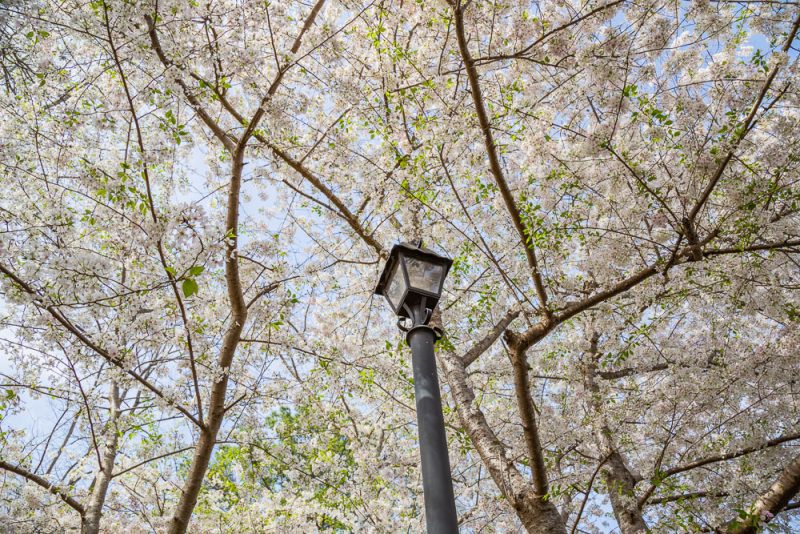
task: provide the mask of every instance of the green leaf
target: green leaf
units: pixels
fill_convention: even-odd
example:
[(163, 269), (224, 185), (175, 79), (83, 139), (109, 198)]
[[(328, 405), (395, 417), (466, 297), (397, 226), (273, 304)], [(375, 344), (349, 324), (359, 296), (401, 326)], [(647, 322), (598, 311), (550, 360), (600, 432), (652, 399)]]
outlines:
[(187, 298), (193, 295), (198, 292), (198, 285), (196, 281), (192, 278), (188, 278), (183, 281), (182, 287), (184, 294)]
[(626, 85), (623, 90), (623, 95), (626, 97), (633, 97), (637, 95), (638, 87), (635, 85)]
[(194, 266), (190, 268), (188, 272), (190, 276), (195, 276), (199, 275), (204, 271), (204, 267), (202, 266)]

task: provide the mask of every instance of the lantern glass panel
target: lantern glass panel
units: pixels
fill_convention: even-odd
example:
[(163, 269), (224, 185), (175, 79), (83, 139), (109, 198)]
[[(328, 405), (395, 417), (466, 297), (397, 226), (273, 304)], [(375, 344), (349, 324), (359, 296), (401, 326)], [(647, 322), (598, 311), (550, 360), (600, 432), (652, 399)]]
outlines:
[(416, 258), (406, 257), (405, 264), (409, 280), (411, 287), (434, 294), (438, 296), (440, 291), (441, 284), (444, 273), (444, 268), (443, 264), (433, 263)]
[(391, 305), (396, 311), (406, 290), (406, 285), (404, 277), (401, 270), (398, 268), (399, 264), (398, 262), (393, 270), (385, 294)]

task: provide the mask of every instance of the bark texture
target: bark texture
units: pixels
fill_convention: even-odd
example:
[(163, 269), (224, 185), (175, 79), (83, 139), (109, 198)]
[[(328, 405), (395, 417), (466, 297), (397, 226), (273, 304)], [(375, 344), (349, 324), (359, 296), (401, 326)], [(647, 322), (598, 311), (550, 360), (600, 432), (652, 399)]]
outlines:
[(247, 308), (242, 289), (238, 264), (238, 236), (239, 201), (244, 159), (244, 150), (247, 138), (245, 136), (233, 154), (231, 182), (228, 197), (228, 209), (226, 223), (228, 237), (227, 242), (225, 267), (229, 301), (231, 306), (231, 323), (225, 334), (218, 359), (218, 364), (223, 373), (212, 386), (205, 424), (201, 429), (191, 466), (177, 507), (174, 513), (168, 532), (172, 534), (182, 534), (186, 532), (216, 443), (216, 438), (224, 418), (226, 396), (229, 380), (229, 370), (247, 318)]
[(763, 518), (763, 522), (767, 522), (773, 517), (786, 508), (792, 498), (800, 492), (800, 456), (797, 456), (787, 465), (767, 491), (758, 498), (748, 511), (753, 521), (733, 521), (729, 523), (724, 531), (728, 534), (754, 534), (762, 529), (757, 526), (757, 521)]
[(100, 523), (102, 516), (102, 512), (111, 480), (113, 476), (113, 470), (118, 449), (118, 432), (117, 423), (120, 411), (120, 400), (119, 389), (116, 383), (112, 383), (110, 390), (110, 415), (104, 434), (104, 448), (101, 465), (92, 485), (89, 501), (85, 509), (85, 513), (82, 517), (81, 534), (98, 534), (100, 530)]
[[(510, 357), (514, 376), (514, 388), (523, 428), (523, 432), (528, 452), (528, 457), (531, 467), (531, 477), (536, 493), (541, 496), (546, 496), (549, 490), (543, 452), (536, 419), (535, 407), (530, 391), (530, 382), (528, 374), (528, 366), (525, 349), (512, 342), (509, 346)], [(506, 340), (514, 340), (513, 336), (507, 335)]]
[(606, 422), (600, 388), (596, 380), (598, 372), (597, 365), (599, 335), (595, 333), (592, 337), (590, 347), (584, 365), (584, 386), (590, 396), (589, 405), (596, 421), (594, 431), (599, 448), (606, 459), (601, 471), (608, 493), (614, 515), (622, 534), (636, 534), (649, 531), (635, 495), (635, 488), (640, 479), (633, 474), (626, 464), (624, 457), (619, 451), (613, 438), (613, 432)]
[(513, 508), (529, 534), (558, 534), (566, 532), (565, 524), (556, 506), (542, 495), (538, 495), (535, 489), (516, 468), (506, 448), (489, 426), (483, 413), (475, 403), (475, 395), (469, 383), (463, 360), (453, 353), (441, 351), (441, 357), (444, 373), (456, 402), (458, 419), (487, 468), (495, 483)]

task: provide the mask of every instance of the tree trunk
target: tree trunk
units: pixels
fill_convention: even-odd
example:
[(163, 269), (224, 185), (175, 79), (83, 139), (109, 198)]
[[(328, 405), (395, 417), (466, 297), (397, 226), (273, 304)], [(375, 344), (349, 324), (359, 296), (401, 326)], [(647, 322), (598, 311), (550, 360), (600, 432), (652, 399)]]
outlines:
[(758, 498), (748, 511), (751, 521), (734, 520), (727, 525), (725, 531), (729, 534), (754, 534), (761, 531), (763, 527), (756, 525), (760, 522), (766, 523), (785, 508), (789, 503), (800, 491), (800, 456), (797, 456), (787, 465), (767, 491)]
[(566, 533), (566, 526), (562, 517), (555, 505), (550, 501), (536, 495), (534, 490), (531, 487), (529, 490), (516, 496), (516, 500), (513, 504), (519, 518), (526, 530), (530, 534), (557, 534)]
[(635, 534), (649, 531), (648, 527), (644, 521), (642, 513), (638, 506), (634, 490), (637, 480), (626, 466), (623, 457), (614, 449), (608, 457), (603, 471), (603, 475), (614, 514), (622, 534)]
[(549, 492), (549, 488), (543, 452), (536, 419), (534, 403), (530, 391), (530, 383), (528, 375), (528, 366), (525, 349), (519, 346), (514, 337), (507, 333), (506, 340), (509, 345), (510, 357), (514, 375), (514, 388), (523, 428), (523, 433), (525, 440), (531, 469), (532, 481), (537, 494), (545, 495)]
[(596, 381), (597, 375), (597, 362), (599, 334), (595, 333), (592, 337), (591, 344), (584, 366), (584, 386), (590, 396), (589, 405), (597, 420), (594, 433), (597, 439), (599, 447), (606, 459), (602, 471), (614, 515), (622, 534), (636, 534), (649, 531), (637, 502), (635, 488), (638, 480), (627, 466), (623, 457), (617, 449), (611, 430), (605, 420), (600, 390)]
[(207, 470), (214, 447), (221, 420), (212, 428), (207, 427), (201, 430), (192, 461), (189, 474), (184, 485), (179, 503), (174, 513), (169, 529), (169, 534), (182, 534), (186, 532)]
[(506, 448), (489, 426), (484, 415), (475, 403), (475, 396), (469, 384), (463, 359), (454, 354), (442, 350), (441, 357), (444, 373), (456, 402), (456, 411), (460, 424), (467, 433), (498, 488), (514, 510), (528, 533), (533, 534), (560, 534), (566, 532), (566, 525), (554, 504), (541, 495), (537, 495), (535, 489), (516, 468)]
[(120, 404), (119, 389), (116, 383), (112, 382), (110, 390), (110, 416), (104, 434), (104, 450), (98, 472), (93, 483), (90, 499), (87, 505), (82, 519), (81, 534), (98, 534), (100, 530), (100, 523), (104, 504), (112, 477), (118, 446), (118, 433), (117, 422), (119, 415)]
[(231, 364), (247, 318), (247, 306), (245, 302), (240, 279), (238, 264), (238, 223), (240, 188), (244, 163), (244, 151), (247, 139), (245, 136), (233, 152), (231, 181), (228, 196), (228, 203), (226, 220), (227, 238), (225, 266), (225, 276), (231, 310), (231, 323), (225, 334), (219, 356), (218, 363), (223, 375), (212, 386), (205, 424), (201, 428), (193, 459), (183, 491), (169, 528), (169, 534), (184, 534), (188, 527), (216, 442), (216, 438), (225, 415), (225, 403)]
[[(202, 486), (216, 443), (216, 438), (224, 417), (224, 403), (228, 382), (228, 375), (226, 372), (221, 380), (215, 383), (211, 395), (212, 402), (209, 408), (206, 426), (201, 430), (195, 450), (190, 469), (177, 507), (174, 513), (168, 532), (172, 534), (182, 534), (186, 532)], [(229, 339), (231, 330), (225, 340)], [(238, 331), (235, 335), (238, 341)], [(241, 327), (235, 329), (240, 331)]]

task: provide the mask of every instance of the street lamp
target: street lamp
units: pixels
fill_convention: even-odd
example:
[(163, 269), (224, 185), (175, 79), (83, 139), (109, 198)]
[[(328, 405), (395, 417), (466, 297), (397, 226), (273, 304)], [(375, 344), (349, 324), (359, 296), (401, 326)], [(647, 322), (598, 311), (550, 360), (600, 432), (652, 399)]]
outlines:
[(427, 530), (428, 534), (458, 534), (457, 519), (434, 351), (434, 343), (442, 333), (428, 325), (432, 314), (440, 298), (445, 278), (453, 261), (422, 247), (420, 241), (415, 244), (401, 243), (393, 246), (374, 294), (384, 295), (398, 318), (398, 325), (406, 334), (406, 340), (411, 348), (418, 426)]

